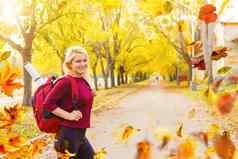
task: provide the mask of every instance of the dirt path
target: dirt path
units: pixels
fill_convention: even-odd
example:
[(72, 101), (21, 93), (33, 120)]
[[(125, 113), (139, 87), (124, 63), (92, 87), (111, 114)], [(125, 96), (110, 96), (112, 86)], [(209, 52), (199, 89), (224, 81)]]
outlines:
[[(154, 130), (157, 128), (164, 128), (175, 134), (178, 121), (183, 122), (184, 129), (186, 133), (202, 130), (206, 129), (211, 123), (214, 123), (213, 119), (208, 116), (199, 105), (195, 104), (189, 99), (181, 94), (161, 90), (158, 86), (150, 86), (137, 93), (129, 96), (123, 99), (118, 106), (104, 110), (94, 114), (92, 119), (92, 128), (88, 129), (87, 135), (96, 150), (105, 147), (107, 152), (106, 159), (133, 159), (136, 152), (136, 143), (146, 138), (151, 142), (154, 148), (152, 153), (153, 155), (152, 159), (160, 159), (164, 154), (158, 151), (157, 147), (158, 145), (158, 141), (154, 139)], [(141, 130), (126, 143), (120, 143), (118, 137), (124, 125), (130, 125)], [(54, 158), (55, 153), (52, 153), (52, 146), (45, 154), (49, 159)], [(195, 112), (193, 118), (189, 117), (188, 112), (194, 108)]]

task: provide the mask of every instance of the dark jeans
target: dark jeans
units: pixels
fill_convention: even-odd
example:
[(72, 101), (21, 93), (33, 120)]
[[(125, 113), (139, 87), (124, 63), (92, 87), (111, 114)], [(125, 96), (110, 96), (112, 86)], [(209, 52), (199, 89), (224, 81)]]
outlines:
[(75, 128), (65, 127), (61, 126), (60, 130), (56, 135), (56, 140), (54, 144), (54, 147), (56, 151), (63, 153), (67, 150), (71, 153), (77, 154), (73, 157), (70, 157), (70, 159), (93, 159), (95, 153), (92, 146), (91, 145), (85, 135), (86, 133), (86, 128)]

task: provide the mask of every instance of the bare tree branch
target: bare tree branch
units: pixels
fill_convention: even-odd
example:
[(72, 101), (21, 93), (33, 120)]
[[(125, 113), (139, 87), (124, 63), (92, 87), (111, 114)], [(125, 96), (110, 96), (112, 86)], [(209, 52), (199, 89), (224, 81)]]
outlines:
[(2, 40), (8, 43), (12, 48), (17, 50), (17, 52), (18, 50), (20, 54), (23, 50), (23, 47), (18, 44), (9, 38), (5, 37), (4, 35), (0, 34), (0, 40)]

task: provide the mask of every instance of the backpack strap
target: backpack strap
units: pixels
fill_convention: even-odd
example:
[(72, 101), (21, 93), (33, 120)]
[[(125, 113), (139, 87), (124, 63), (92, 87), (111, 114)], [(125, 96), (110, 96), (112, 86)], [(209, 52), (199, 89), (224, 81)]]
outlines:
[(69, 75), (65, 75), (65, 77), (69, 79), (71, 84), (71, 90), (72, 98), (73, 110), (78, 110), (78, 100), (77, 96), (78, 98), (78, 93), (79, 93), (77, 89), (76, 91), (77, 85), (77, 84), (75, 80), (75, 78), (74, 80), (71, 76), (70, 78)]

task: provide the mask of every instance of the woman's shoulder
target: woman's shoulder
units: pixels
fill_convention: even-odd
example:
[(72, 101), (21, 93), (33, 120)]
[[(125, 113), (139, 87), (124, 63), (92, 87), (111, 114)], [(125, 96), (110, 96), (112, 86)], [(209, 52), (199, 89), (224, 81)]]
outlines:
[(58, 77), (56, 81), (56, 84), (59, 85), (70, 86), (70, 81), (68, 77), (66, 76), (60, 76), (62, 77)]

